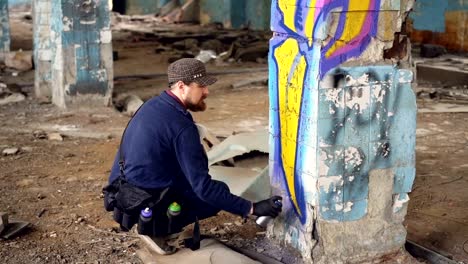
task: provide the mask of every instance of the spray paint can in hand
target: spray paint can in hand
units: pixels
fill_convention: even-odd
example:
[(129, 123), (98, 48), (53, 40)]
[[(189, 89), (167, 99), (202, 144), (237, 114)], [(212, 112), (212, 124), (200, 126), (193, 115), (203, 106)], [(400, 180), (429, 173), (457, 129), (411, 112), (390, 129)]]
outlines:
[(138, 224), (138, 229), (137, 229), (139, 234), (148, 235), (152, 235), (153, 231), (152, 218), (152, 211), (150, 208), (146, 208), (142, 210), (141, 210), (139, 219)]
[(168, 221), (168, 233), (171, 234), (172, 232), (172, 225), (174, 218), (181, 214), (181, 206), (176, 202), (174, 202), (170, 204), (167, 211)]
[[(273, 218), (269, 216), (261, 216), (256, 219), (256, 224), (264, 228), (266, 228), (269, 223), (270, 223)], [(282, 204), (280, 200), (277, 200), (274, 202), (277, 207), (281, 207), (282, 205)]]

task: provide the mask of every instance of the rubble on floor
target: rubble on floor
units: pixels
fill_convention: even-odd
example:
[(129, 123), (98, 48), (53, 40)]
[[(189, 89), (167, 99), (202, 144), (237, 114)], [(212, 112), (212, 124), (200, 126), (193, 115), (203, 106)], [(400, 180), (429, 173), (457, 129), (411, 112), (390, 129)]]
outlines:
[(115, 98), (113, 99), (113, 103), (115, 108), (121, 112), (122, 112), (128, 116), (132, 117), (143, 103), (144, 103), (142, 99), (141, 99), (136, 95), (130, 94), (132, 95), (124, 94), (120, 94)]
[(224, 62), (243, 61), (249, 61), (262, 63), (266, 64), (269, 47), (268, 41), (271, 36), (271, 32), (260, 31), (223, 29), (216, 25), (209, 25), (201, 26), (197, 24), (187, 23), (171, 24), (158, 17), (150, 15), (129, 16), (112, 13), (112, 31), (132, 32), (133, 41), (150, 41), (159, 43), (153, 51), (158, 54), (170, 54), (169, 63), (181, 58), (198, 58), (202, 61), (207, 62), (213, 59), (219, 64)]
[(8, 85), (4, 83), (0, 82), (0, 105), (4, 105), (12, 103), (20, 102), (25, 100), (26, 98), (25, 94), (21, 91), (21, 88), (18, 89), (18, 86), (12, 85)]
[(429, 85), (441, 87), (450, 87), (455, 86), (459, 87), (468, 84), (468, 58), (462, 56), (450, 55), (445, 55), (437, 58), (429, 59), (414, 57), (414, 63), (416, 67), (416, 80), (418, 85)]
[(32, 55), (32, 51), (26, 51), (18, 50), (20, 51), (13, 52), (9, 52), (5, 54), (4, 55), (4, 63), (6, 67), (14, 69), (20, 71), (27, 71), (32, 69), (33, 68)]
[(447, 50), (443, 46), (432, 44), (422, 44), (420, 48), (420, 56), (426, 58), (433, 58), (438, 57), (447, 53)]
[(3, 150), (2, 153), (5, 156), (9, 156), (18, 154), (19, 150), (19, 148), (7, 148)]

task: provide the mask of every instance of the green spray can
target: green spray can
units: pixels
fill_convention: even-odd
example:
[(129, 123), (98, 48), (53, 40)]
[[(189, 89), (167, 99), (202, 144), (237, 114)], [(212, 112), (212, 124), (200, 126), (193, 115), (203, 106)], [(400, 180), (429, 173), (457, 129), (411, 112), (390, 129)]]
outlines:
[(167, 210), (168, 222), (168, 231), (170, 235), (172, 232), (172, 227), (173, 219), (179, 215), (180, 215), (181, 211), (181, 206), (176, 202), (174, 202), (170, 204)]
[(173, 217), (178, 216), (181, 212), (181, 206), (176, 202), (174, 202), (169, 205), (167, 212), (168, 217)]

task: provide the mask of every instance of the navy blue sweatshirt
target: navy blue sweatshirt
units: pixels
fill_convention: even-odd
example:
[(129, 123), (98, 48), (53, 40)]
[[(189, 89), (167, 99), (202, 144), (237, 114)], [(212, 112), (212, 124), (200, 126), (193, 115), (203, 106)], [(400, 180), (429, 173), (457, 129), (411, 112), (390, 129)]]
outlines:
[[(158, 96), (153, 98), (144, 104), (130, 122), (124, 136), (121, 148), (124, 154), (125, 168), (124, 172), (127, 180), (136, 186), (147, 189), (161, 189), (172, 186), (186, 195), (192, 193), (202, 200), (216, 208), (242, 216), (247, 216), (251, 207), (251, 202), (232, 194), (222, 186), (222, 183), (212, 180), (208, 172), (208, 162), (206, 154), (200, 141), (199, 133), (191, 115), (176, 99), (170, 96), (167, 91)], [(114, 161), (109, 180), (111, 182), (118, 178), (120, 174), (118, 162), (120, 155), (118, 151)]]

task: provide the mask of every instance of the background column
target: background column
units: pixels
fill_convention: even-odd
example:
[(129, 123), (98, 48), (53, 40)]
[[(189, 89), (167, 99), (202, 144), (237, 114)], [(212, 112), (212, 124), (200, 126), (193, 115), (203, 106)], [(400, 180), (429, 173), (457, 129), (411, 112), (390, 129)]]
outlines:
[(8, 0), (0, 0), (0, 53), (5, 52), (9, 52), (10, 50), (10, 28), (9, 21), (8, 4)]
[(58, 1), (35, 0), (34, 12), (35, 16), (34, 34), (35, 38), (34, 53), (38, 69), (35, 82), (36, 92), (39, 95), (50, 93), (52, 97), (52, 102), (60, 107), (77, 106), (106, 106), (110, 104), (113, 85), (112, 36), (110, 26), (110, 14), (108, 1), (89, 0), (85, 1), (68, 1), (64, 0)]

